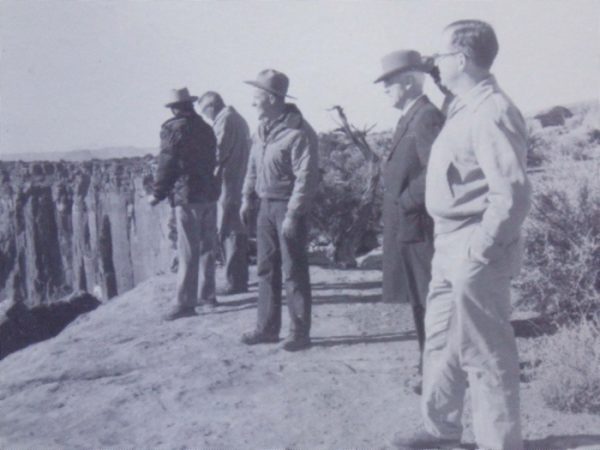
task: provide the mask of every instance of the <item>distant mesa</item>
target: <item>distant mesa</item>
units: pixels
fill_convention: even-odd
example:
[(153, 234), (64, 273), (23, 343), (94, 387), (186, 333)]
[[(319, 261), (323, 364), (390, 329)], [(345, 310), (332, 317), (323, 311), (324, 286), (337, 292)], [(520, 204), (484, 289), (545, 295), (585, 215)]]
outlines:
[(0, 160), (5, 161), (23, 161), (27, 162), (38, 161), (86, 161), (94, 159), (113, 159), (137, 157), (144, 156), (148, 154), (154, 155), (158, 153), (158, 148), (145, 148), (128, 146), (126, 147), (111, 147), (96, 149), (82, 149), (64, 152), (29, 152), (4, 154), (0, 153)]
[(539, 120), (542, 127), (561, 126), (565, 124), (566, 119), (573, 117), (573, 113), (567, 108), (562, 106), (556, 106), (548, 110), (538, 114), (533, 118)]

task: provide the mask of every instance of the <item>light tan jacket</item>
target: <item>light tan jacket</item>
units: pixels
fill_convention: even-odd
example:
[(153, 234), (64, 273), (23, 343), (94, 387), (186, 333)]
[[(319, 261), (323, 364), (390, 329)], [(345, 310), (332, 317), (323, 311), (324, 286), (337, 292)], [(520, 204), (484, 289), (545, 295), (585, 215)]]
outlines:
[(249, 128), (243, 117), (232, 106), (225, 106), (215, 118), (213, 127), (217, 140), (217, 163), (221, 177), (221, 194), (218, 202), (223, 206), (237, 205), (238, 209), (241, 201), (243, 181), (247, 168), (251, 142)]
[(464, 95), (456, 98), (450, 106), (447, 120), (432, 148), (427, 171), (426, 192), (426, 208), (435, 221), (435, 234), (448, 233), (472, 224), (478, 224), (470, 241), (469, 252), (476, 258), (487, 263), (500, 255), (503, 249), (518, 240), (521, 226), (530, 208), (531, 187), (526, 172), (527, 134), (525, 122), (520, 112), (498, 86), (492, 75), (481, 82)]
[(306, 214), (310, 208), (319, 184), (318, 151), (318, 139), (316, 133), (303, 117), (299, 109), (294, 104), (286, 104), (285, 111), (279, 118), (268, 124), (264, 122), (260, 124), (253, 138), (249, 161), (242, 192), (242, 203), (248, 203), (255, 192), (262, 199), (288, 200), (287, 217), (294, 218)]

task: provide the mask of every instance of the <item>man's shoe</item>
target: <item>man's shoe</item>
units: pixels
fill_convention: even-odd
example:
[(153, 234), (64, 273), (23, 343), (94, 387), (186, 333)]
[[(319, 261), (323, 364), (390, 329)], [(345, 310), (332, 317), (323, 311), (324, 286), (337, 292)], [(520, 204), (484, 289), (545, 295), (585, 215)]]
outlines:
[(311, 340), (309, 336), (292, 336), (287, 337), (284, 342), (282, 346), (283, 350), (294, 352), (292, 351), (297, 351), (309, 348), (311, 345)]
[(264, 343), (276, 343), (279, 341), (279, 337), (277, 335), (273, 335), (264, 333), (257, 330), (250, 332), (244, 333), (241, 339), (241, 342), (247, 345), (254, 345)]
[(180, 318), (189, 317), (197, 315), (195, 311), (195, 307), (189, 306), (177, 306), (163, 317), (165, 321), (172, 321)]
[(460, 439), (440, 438), (434, 436), (424, 430), (419, 430), (410, 434), (399, 433), (395, 436), (391, 444), (392, 448), (399, 450), (416, 449), (451, 449), (460, 446)]
[(200, 302), (200, 304), (203, 308), (204, 309), (213, 310), (217, 308), (220, 304), (215, 297), (214, 299), (207, 300)]

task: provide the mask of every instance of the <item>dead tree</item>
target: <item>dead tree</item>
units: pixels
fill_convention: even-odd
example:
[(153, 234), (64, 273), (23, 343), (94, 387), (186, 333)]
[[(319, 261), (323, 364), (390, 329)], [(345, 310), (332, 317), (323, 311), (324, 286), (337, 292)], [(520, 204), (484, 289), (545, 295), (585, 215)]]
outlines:
[(335, 249), (334, 258), (336, 265), (347, 268), (356, 267), (356, 251), (362, 238), (367, 230), (369, 222), (373, 214), (376, 197), (381, 175), (380, 164), (380, 157), (376, 154), (368, 143), (366, 137), (373, 127), (368, 129), (360, 130), (350, 124), (341, 106), (332, 106), (331, 111), (336, 111), (340, 121), (340, 126), (336, 131), (342, 132), (347, 138), (362, 154), (368, 165), (368, 171), (367, 184), (358, 206), (352, 215), (352, 219), (348, 225), (335, 239), (333, 243)]

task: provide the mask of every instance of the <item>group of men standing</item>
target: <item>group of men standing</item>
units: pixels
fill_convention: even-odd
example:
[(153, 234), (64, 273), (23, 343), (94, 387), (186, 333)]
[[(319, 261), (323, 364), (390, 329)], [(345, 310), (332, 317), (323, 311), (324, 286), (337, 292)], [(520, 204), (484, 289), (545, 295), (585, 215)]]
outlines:
[[(523, 449), (519, 415), (519, 369), (516, 345), (510, 322), (510, 279), (519, 271), (520, 229), (529, 208), (531, 189), (526, 173), (527, 132), (522, 115), (498, 85), (490, 70), (499, 48), (493, 27), (479, 20), (452, 22), (442, 33), (440, 52), (427, 59), (414, 50), (399, 50), (382, 58), (383, 73), (378, 79), (400, 116), (390, 148), (384, 153), (384, 257), (383, 300), (411, 302), (421, 355), (423, 428), (397, 437), (393, 444), (400, 448), (452, 448), (460, 443), (465, 389), (470, 386), (475, 438), (482, 449)], [(261, 120), (249, 146), (248, 127), (232, 107), (226, 107), (218, 94), (209, 91), (200, 98), (201, 112), (213, 121), (214, 132), (193, 110), (194, 98), (185, 90), (175, 91), (176, 99), (168, 104), (175, 116), (163, 125), (157, 177), (151, 205), (170, 195), (176, 211), (179, 255), (178, 305), (169, 318), (191, 315), (198, 301), (215, 305), (214, 272), (214, 247), (217, 235), (225, 251), (227, 279), (224, 295), (247, 289), (246, 232), (258, 202), (257, 234), (258, 320), (254, 330), (241, 336), (243, 344), (278, 343), (281, 324), (281, 289), (285, 283), (291, 330), (282, 347), (290, 352), (310, 347), (311, 294), (307, 255), (308, 233), (307, 217), (318, 182), (317, 136), (295, 105), (287, 102), (289, 81), (284, 74), (270, 69), (260, 72), (256, 80), (246, 82), (255, 88), (253, 103)], [(423, 81), (428, 73), (448, 96), (441, 113), (423, 93)], [(219, 227), (215, 218), (217, 198), (219, 202)]]
[[(290, 333), (281, 346), (286, 350), (295, 351), (310, 347), (311, 295), (307, 249), (308, 241), (308, 213), (318, 185), (318, 137), (294, 104), (286, 102), (289, 80), (284, 73), (268, 69), (259, 73), (256, 80), (245, 82), (255, 88), (253, 104), (258, 113), (260, 125), (251, 140), (247, 124), (234, 108), (226, 105), (218, 93), (210, 91), (199, 97), (190, 95), (187, 88), (172, 91), (173, 99), (165, 105), (171, 109), (174, 117), (165, 122), (161, 129), (161, 146), (155, 184), (148, 203), (155, 205), (168, 196), (175, 211), (178, 254), (178, 284), (177, 303), (166, 319), (171, 320), (194, 315), (197, 305), (217, 306), (217, 295), (228, 295), (247, 291), (248, 285), (248, 230), (256, 217), (258, 290), (259, 294), (257, 323), (255, 329), (242, 335), (242, 343), (249, 345), (278, 342), (281, 325), (282, 285), (285, 285), (290, 321)], [(218, 245), (223, 253), (226, 284), (217, 290), (215, 286), (215, 253)], [(194, 103), (198, 103), (201, 113), (212, 121), (212, 129), (194, 109)]]

